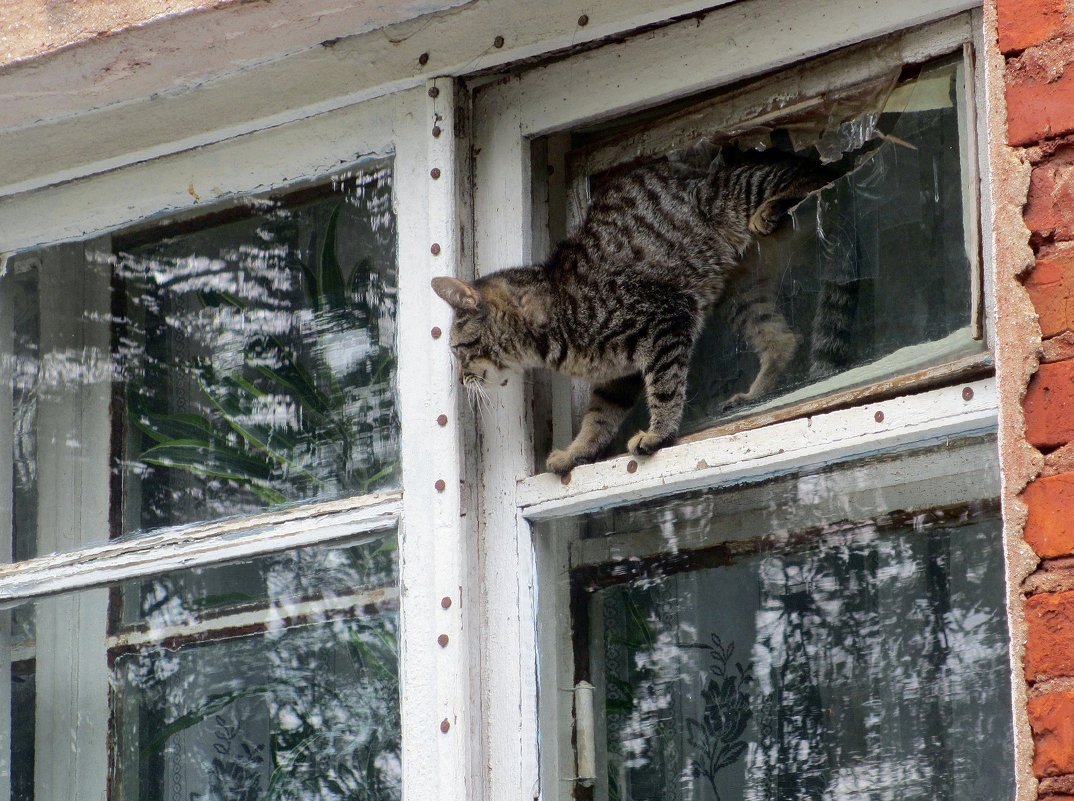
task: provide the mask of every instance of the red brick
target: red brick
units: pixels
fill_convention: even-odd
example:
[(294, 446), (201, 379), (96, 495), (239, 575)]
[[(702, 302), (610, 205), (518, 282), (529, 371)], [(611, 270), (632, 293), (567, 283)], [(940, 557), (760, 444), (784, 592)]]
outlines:
[(1041, 43), (1072, 27), (1072, 21), (1065, 11), (1066, 3), (1062, 0), (997, 0), (997, 9), (999, 36), (999, 48), (1005, 53), (1022, 50), (1033, 45)]
[(1024, 531), (1024, 538), (1039, 556), (1046, 558), (1074, 555), (1074, 473), (1060, 473), (1060, 474), (1039, 479), (1028, 485), (1022, 496), (1028, 507), (1028, 517)]
[(1027, 639), (1024, 663), (1025, 676), (1028, 681), (1038, 681), (1044, 679), (1074, 675), (1074, 591), (1047, 593), (1032, 596), (1026, 601), (1025, 610), (1027, 625)]
[(1033, 446), (1043, 451), (1051, 451), (1074, 440), (1074, 359), (1051, 363), (1041, 364), (1029, 383), (1023, 404), (1025, 414), (1026, 438)]
[(1035, 233), (1043, 237), (1064, 240), (1074, 239), (1074, 148), (1064, 147), (1052, 157), (1033, 168), (1024, 216), (1027, 227)]
[(1074, 244), (1064, 244), (1044, 249), (1037, 256), (1036, 265), (1027, 278), (1025, 285), (1039, 316), (1039, 322), (1043, 338), (1047, 339), (1067, 331), (1074, 331)]
[(1031, 698), (1028, 703), (1029, 720), (1033, 735), (1035, 750), (1032, 769), (1038, 778), (1074, 773), (1074, 693), (1064, 692)]
[(1006, 94), (1008, 113), (1008, 140), (1011, 145), (1027, 145), (1069, 132), (1074, 131), (1074, 69), (1051, 82), (1033, 82), (1007, 85)]

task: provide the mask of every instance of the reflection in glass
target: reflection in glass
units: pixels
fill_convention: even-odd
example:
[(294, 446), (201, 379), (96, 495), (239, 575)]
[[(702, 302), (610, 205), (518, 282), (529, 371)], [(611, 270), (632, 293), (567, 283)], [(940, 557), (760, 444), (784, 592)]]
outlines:
[(620, 801), (651, 799), (775, 801), (874, 799), (897, 801), (1013, 797), (1013, 757), (1003, 557), (994, 441), (776, 479), (740, 488), (706, 491), (536, 525), (537, 539), (567, 538), (574, 647), (572, 683), (589, 680), (596, 688), (598, 775), (593, 798)]
[[(827, 79), (841, 89), (806, 97), (793, 71), (677, 109), (673, 104), (660, 116), (654, 112), (578, 134), (571, 154), (572, 214), (579, 221), (590, 202), (622, 168), (650, 159), (667, 159), (707, 170), (712, 151), (696, 147), (700, 139), (740, 149), (777, 149), (833, 164), (845, 175), (801, 203), (775, 232), (751, 245), (704, 328), (693, 353), (682, 430), (688, 433), (736, 416), (773, 410), (945, 365), (970, 363), (987, 349), (973, 322), (979, 313), (976, 188), (973, 165), (973, 126), (967, 98), (971, 76), (961, 52), (887, 75), (864, 73), (856, 86), (848, 75), (861, 66), (825, 67)], [(758, 344), (749, 338), (798, 342), (793, 357), (768, 395), (743, 406), (728, 402), (748, 390), (759, 371)], [(613, 449), (624, 450), (626, 439), (647, 425), (648, 410), (637, 407), (621, 428), (621, 436)], [(821, 65), (801, 67), (816, 82)], [(751, 318), (765, 321), (760, 329), (744, 324)]]
[(9, 430), (12, 459), (13, 528), (0, 537), (14, 560), (85, 546), (122, 533), (238, 515), (289, 502), (373, 491), (398, 484), (398, 419), (395, 392), (396, 247), (391, 163), (378, 163), (323, 185), (269, 200), (256, 200), (189, 219), (16, 254), (10, 259), (0, 295), (0, 349), (9, 356), (0, 363), (12, 403), (0, 405), (0, 430)]
[[(773, 393), (787, 403), (917, 370), (985, 350), (971, 329), (974, 306), (971, 269), (977, 254), (968, 252), (966, 153), (967, 128), (961, 104), (965, 72), (961, 59), (931, 65), (893, 91), (881, 108), (866, 115), (873, 151), (852, 172), (799, 205), (788, 223), (753, 247), (744, 262), (742, 286), (767, 284), (791, 330), (799, 336), (798, 355)], [(707, 326), (695, 352), (690, 380), (693, 389), (683, 428), (698, 428), (726, 412), (722, 404), (735, 393), (747, 390), (758, 369), (752, 349), (728, 327), (735, 309), (735, 289)], [(860, 134), (862, 119), (845, 124)]]
[[(11, 749), (18, 801), (62, 796), (69, 784), (90, 796), (127, 801), (268, 801), (272, 799), (397, 801), (400, 797), (397, 564), (394, 535), (345, 546), (301, 549), (207, 569), (179, 571), (129, 586), (70, 593), (36, 602), (36, 658), (13, 673)], [(71, 753), (86, 754), (81, 775), (66, 761)], [(35, 773), (33, 764), (57, 766)], [(103, 620), (118, 621), (106, 630)]]
[(212, 518), (304, 498), (366, 491), (394, 483), (397, 477), (397, 429), (394, 399), (395, 238), (389, 170), (380, 168), (346, 180), (319, 198), (268, 205), (252, 215), (164, 235), (145, 232), (117, 242), (116, 274), (122, 287), (121, 363), (130, 428), (127, 446), (128, 498), (138, 497), (140, 516), (127, 515), (126, 527), (135, 529)]

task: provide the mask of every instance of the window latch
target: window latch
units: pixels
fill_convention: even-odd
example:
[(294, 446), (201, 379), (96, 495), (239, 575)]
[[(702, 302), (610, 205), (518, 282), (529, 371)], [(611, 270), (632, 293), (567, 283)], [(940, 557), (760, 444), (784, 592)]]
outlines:
[(576, 751), (576, 781), (581, 785), (587, 787), (592, 786), (596, 778), (596, 750), (594, 716), (594, 685), (584, 680), (576, 684), (574, 690), (575, 739)]

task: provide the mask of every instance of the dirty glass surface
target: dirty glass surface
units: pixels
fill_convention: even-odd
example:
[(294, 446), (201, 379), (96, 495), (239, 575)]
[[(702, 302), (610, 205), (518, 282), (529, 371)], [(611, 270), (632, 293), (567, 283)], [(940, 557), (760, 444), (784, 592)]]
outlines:
[(36, 602), (37, 635), (32, 660), (17, 662), (12, 670), (12, 714), (9, 740), (13, 801), (57, 798), (74, 776), (84, 796), (139, 801), (268, 801), (273, 798), (336, 801), (356, 798), (393, 801), (400, 798), (399, 627), (395, 534), (350, 545), (296, 550), (204, 570), (179, 571), (128, 586), (80, 591)]
[[(15, 255), (2, 279), (6, 302), (0, 310), (0, 347), (8, 353), (0, 378), (9, 388), (10, 404), (0, 403), (0, 427), (11, 431), (13, 518), (9, 555), (15, 559), (75, 548), (124, 533), (231, 516), (298, 501), (369, 492), (399, 484), (398, 421), (395, 385), (396, 239), (390, 162), (380, 162), (320, 186), (170, 222)], [(77, 511), (57, 511), (74, 501)]]
[(703, 492), (537, 525), (537, 537), (566, 537), (570, 554), (574, 644), (561, 684), (589, 681), (596, 687), (597, 779), (589, 797), (620, 801), (650, 799), (779, 801), (874, 799), (905, 801), (1013, 797), (1008, 641), (995, 442), (819, 473), (805, 473), (740, 488)]
[[(770, 285), (780, 310), (799, 341), (797, 355), (769, 397), (756, 405), (769, 408), (893, 377), (983, 351), (986, 343), (973, 335), (973, 276), (978, 254), (967, 250), (973, 239), (966, 213), (969, 176), (965, 165), (969, 135), (963, 109), (965, 70), (961, 59), (931, 65), (896, 88), (879, 111), (867, 114), (869, 139), (853, 170), (794, 209), (790, 220), (751, 249), (744, 262), (740, 296), (748, 294), (750, 285)], [(710, 320), (694, 354), (684, 428), (698, 428), (719, 417), (743, 411), (723, 406), (732, 395), (746, 390), (757, 373), (758, 361), (746, 343), (727, 323), (738, 301), (732, 292)], [(846, 122), (846, 143), (857, 146), (864, 120)], [(839, 348), (824, 345), (826, 339), (836, 339)]]
[[(666, 122), (646, 120), (606, 136), (581, 135), (572, 170), (576, 177), (573, 216), (579, 222), (591, 195), (598, 193), (615, 166), (655, 158), (682, 159), (699, 140), (678, 138), (701, 135), (713, 144), (744, 149), (777, 149), (832, 164), (843, 176), (800, 204), (782, 225), (750, 247), (723, 300), (710, 317), (693, 354), (682, 430), (688, 432), (739, 416), (767, 411), (911, 374), (983, 353), (987, 348), (974, 323), (979, 314), (976, 173), (969, 95), (972, 80), (961, 52), (869, 83), (844, 102), (827, 97), (792, 97), (783, 113), (759, 83), (755, 103), (732, 93), (731, 105), (767, 104), (763, 125), (725, 121), (729, 128), (708, 128), (703, 121), (715, 116), (723, 100), (706, 101)], [(760, 364), (745, 331), (736, 330), (734, 320), (749, 300), (767, 323), (782, 317), (798, 347), (774, 388), (748, 404), (732, 399), (748, 390)], [(623, 440), (647, 425), (647, 411), (639, 407), (623, 427)], [(682, 133), (675, 135), (673, 119), (681, 119)]]

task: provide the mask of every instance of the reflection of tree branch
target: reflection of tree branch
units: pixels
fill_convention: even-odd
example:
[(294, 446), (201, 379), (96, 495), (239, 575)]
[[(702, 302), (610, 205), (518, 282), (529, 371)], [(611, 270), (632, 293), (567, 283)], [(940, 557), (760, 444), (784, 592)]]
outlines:
[(692, 761), (695, 769), (707, 778), (718, 801), (721, 797), (715, 783), (720, 771), (738, 761), (747, 748), (747, 742), (743, 737), (747, 725), (752, 716), (749, 687), (753, 680), (752, 670), (737, 662), (733, 671), (728, 669), (735, 643), (729, 642), (725, 647), (718, 635), (712, 634), (712, 645), (698, 644), (694, 647), (709, 651), (712, 662), (709, 669), (711, 675), (702, 691), (704, 703), (704, 715), (702, 720), (686, 718), (688, 740), (700, 756)]

